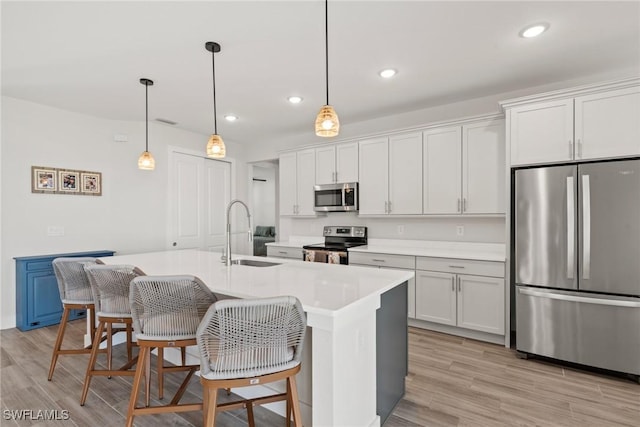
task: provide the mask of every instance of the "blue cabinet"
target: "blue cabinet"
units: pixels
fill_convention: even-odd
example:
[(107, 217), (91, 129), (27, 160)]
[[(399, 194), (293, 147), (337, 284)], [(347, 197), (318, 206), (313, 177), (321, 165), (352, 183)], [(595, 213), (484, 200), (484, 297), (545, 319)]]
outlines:
[[(67, 253), (38, 256), (15, 257), (16, 263), (16, 322), (18, 329), (25, 331), (59, 323), (63, 309), (59, 294), (57, 280), (53, 269), (52, 262), (57, 257), (99, 257), (112, 256), (115, 251), (102, 250), (103, 251)], [(81, 318), (86, 316), (85, 310), (72, 310), (70, 320)]]

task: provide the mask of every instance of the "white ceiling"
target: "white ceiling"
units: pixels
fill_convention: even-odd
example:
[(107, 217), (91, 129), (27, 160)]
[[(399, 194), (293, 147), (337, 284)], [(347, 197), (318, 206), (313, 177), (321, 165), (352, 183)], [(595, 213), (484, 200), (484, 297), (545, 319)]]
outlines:
[[(213, 131), (212, 73), (211, 54), (203, 48), (206, 41), (218, 41), (223, 49), (216, 57), (218, 133), (227, 139), (249, 145), (297, 133), (312, 142), (314, 117), (325, 100), (324, 65), (324, 4), (323, 0), (273, 1), (101, 1), (65, 2), (2, 1), (2, 95), (110, 119), (144, 121), (144, 86), (138, 82), (142, 76), (156, 81), (149, 89), (149, 119), (163, 118), (177, 122), (178, 127), (208, 135)], [(480, 1), (329, 1), (329, 62), (330, 102), (338, 112), (343, 127), (361, 120), (598, 74), (613, 69), (640, 69), (640, 2)], [(517, 37), (523, 26), (542, 21), (550, 23), (550, 30), (534, 40)], [(382, 80), (376, 73), (386, 67), (394, 67), (400, 71), (392, 80)], [(304, 97), (303, 104), (290, 105), (285, 98), (295, 94)], [(240, 118), (231, 124), (221, 118), (231, 112)]]

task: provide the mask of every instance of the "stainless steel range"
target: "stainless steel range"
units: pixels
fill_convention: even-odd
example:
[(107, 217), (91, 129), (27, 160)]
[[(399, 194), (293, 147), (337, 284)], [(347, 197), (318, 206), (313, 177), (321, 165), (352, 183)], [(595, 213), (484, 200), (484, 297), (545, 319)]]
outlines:
[(323, 235), (326, 241), (322, 244), (303, 245), (303, 256), (305, 261), (316, 262), (340, 264), (348, 264), (348, 249), (357, 246), (367, 245), (367, 227), (361, 226), (325, 226), (323, 230)]

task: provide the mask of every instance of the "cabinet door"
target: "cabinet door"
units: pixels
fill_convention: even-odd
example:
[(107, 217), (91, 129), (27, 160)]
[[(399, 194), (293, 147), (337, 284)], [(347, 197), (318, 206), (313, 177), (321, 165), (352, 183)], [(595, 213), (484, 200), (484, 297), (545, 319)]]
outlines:
[(456, 214), (461, 212), (461, 127), (453, 127), (433, 129), (423, 132), (423, 214)]
[(335, 178), (336, 166), (336, 146), (329, 146), (327, 147), (317, 148), (315, 151), (315, 182), (317, 185), (326, 184), (330, 184), (336, 182)]
[(508, 111), (510, 131), (511, 157), (511, 165), (519, 165), (540, 163), (559, 162), (573, 160), (573, 99), (558, 100), (514, 107)]
[(504, 279), (480, 276), (462, 275), (457, 276), (458, 284), (458, 297), (457, 322), (458, 326), (491, 333), (503, 335), (505, 319), (504, 316), (505, 311), (504, 298)]
[(589, 159), (636, 155), (640, 155), (640, 88), (635, 87), (583, 96), (575, 98), (575, 123), (576, 159)]
[(358, 182), (359, 178), (358, 169), (358, 143), (356, 142), (350, 143), (340, 144), (336, 146), (336, 182)]
[(416, 319), (456, 326), (456, 300), (455, 275), (446, 273), (423, 271), (416, 271), (416, 292), (415, 297), (416, 311)]
[(60, 297), (57, 281), (53, 270), (43, 270), (27, 273), (27, 301), (28, 313), (27, 318), (29, 323), (26, 327), (37, 326), (41, 326), (59, 323), (63, 309)]
[(368, 140), (359, 141), (359, 214), (387, 214), (388, 192), (388, 175), (389, 171), (388, 160), (388, 138), (384, 137)]
[(297, 171), (296, 175), (297, 179), (297, 214), (300, 215), (314, 216), (316, 214), (314, 210), (314, 196), (315, 174), (315, 149), (309, 149), (297, 152)]
[(279, 209), (280, 215), (295, 215), (295, 206), (297, 203), (297, 197), (296, 182), (297, 178), (296, 165), (296, 153), (294, 152), (280, 155), (279, 160)]
[(505, 212), (504, 202), (505, 184), (505, 144), (504, 133), (505, 127), (504, 120), (496, 120), (486, 122), (464, 125), (462, 129), (462, 152), (463, 214), (497, 214)]
[(388, 213), (395, 215), (422, 214), (422, 133), (412, 133), (414, 134), (397, 135), (389, 137), (389, 198)]

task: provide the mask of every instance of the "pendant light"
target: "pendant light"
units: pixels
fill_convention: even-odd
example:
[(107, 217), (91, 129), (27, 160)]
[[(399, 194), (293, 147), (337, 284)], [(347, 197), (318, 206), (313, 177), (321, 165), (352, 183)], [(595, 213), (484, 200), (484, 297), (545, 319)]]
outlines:
[(326, 95), (326, 105), (322, 106), (316, 118), (315, 125), (315, 132), (317, 136), (326, 137), (333, 137), (338, 135), (339, 131), (339, 119), (334, 109), (329, 103), (328, 71), (328, 0), (325, 0), (325, 57)]
[(145, 93), (146, 115), (146, 126), (145, 141), (146, 139), (145, 151), (141, 155), (138, 160), (138, 168), (142, 170), (155, 170), (155, 161), (152, 155), (148, 150), (148, 86), (155, 84), (151, 79), (141, 78), (140, 81), (141, 84), (145, 85)]
[(206, 42), (205, 46), (206, 50), (212, 53), (213, 84), (214, 127), (214, 134), (212, 134), (208, 142), (206, 150), (208, 157), (217, 158), (224, 158), (226, 154), (226, 151), (224, 143), (221, 137), (217, 133), (216, 97), (215, 72), (215, 53), (220, 52), (221, 48), (219, 44), (215, 42)]

